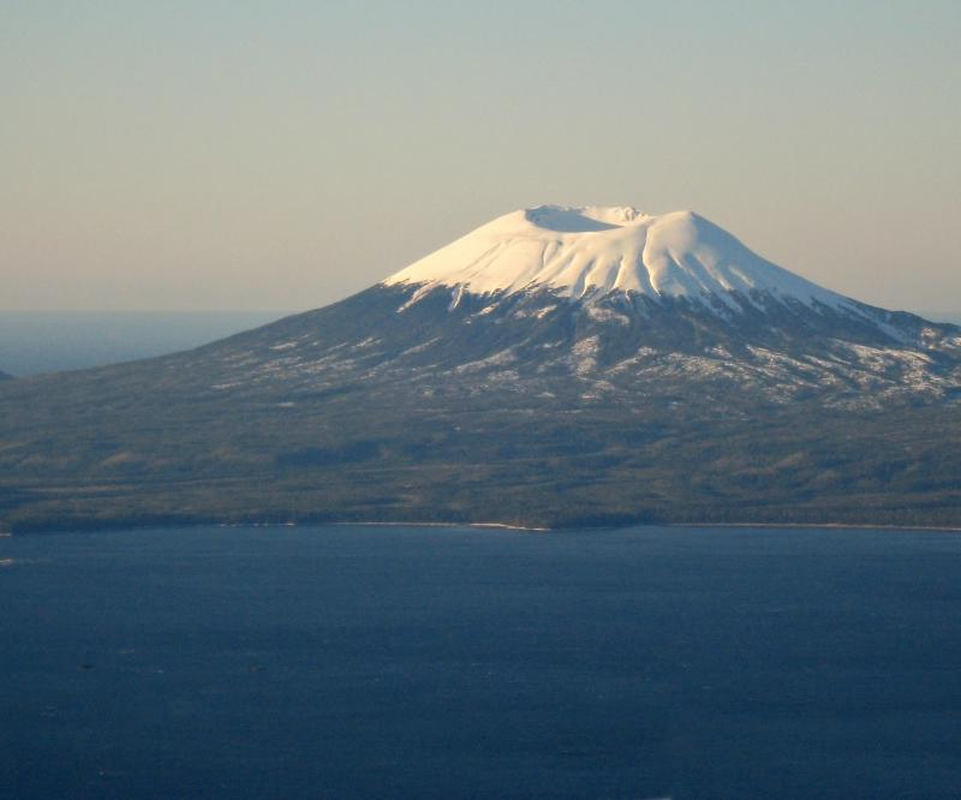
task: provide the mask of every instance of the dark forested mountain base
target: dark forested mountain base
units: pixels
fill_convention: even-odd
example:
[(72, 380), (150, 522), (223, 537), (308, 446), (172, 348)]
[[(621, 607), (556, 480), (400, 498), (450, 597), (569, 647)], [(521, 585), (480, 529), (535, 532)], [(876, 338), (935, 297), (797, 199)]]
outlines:
[[(678, 300), (664, 306), (622, 295), (586, 307), (545, 292), (501, 298), (462, 297), (438, 290), (410, 305), (412, 289), (377, 287), (333, 306), (291, 318), (187, 353), (92, 370), (6, 381), (0, 391), (0, 525), (13, 531), (194, 522), (383, 521), (496, 522), (540, 527), (653, 522), (828, 523), (961, 526), (961, 407), (958, 403), (957, 327), (931, 325), (911, 315), (891, 315), (883, 324), (907, 331), (899, 342), (884, 339), (860, 318), (844, 318), (808, 309), (778, 310), (778, 328), (758, 308), (731, 319)], [(910, 335), (934, 343), (927, 351), (904, 342)]]

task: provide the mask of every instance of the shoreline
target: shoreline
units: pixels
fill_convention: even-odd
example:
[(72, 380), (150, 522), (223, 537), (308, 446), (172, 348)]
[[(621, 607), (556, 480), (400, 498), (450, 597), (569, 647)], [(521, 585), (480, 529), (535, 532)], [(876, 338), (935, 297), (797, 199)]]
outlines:
[(700, 528), (802, 530), (846, 530), (961, 533), (961, 526), (875, 524), (869, 523), (777, 523), (755, 522), (640, 522), (622, 525), (570, 526), (552, 527), (491, 522), (383, 521), (352, 521), (225, 522), (203, 521), (192, 522), (172, 521), (168, 524), (121, 525), (62, 527), (54, 526), (22, 531), (0, 529), (0, 538), (12, 538), (36, 535), (73, 534), (153, 530), (168, 528), (193, 528), (206, 527), (229, 528), (291, 528), (343, 526), (367, 527), (466, 528), (480, 530), (506, 530), (529, 533), (613, 531), (635, 528)]
[[(505, 523), (489, 522), (456, 523), (438, 522), (400, 522), (382, 521), (378, 522), (352, 521), (350, 522), (342, 522), (320, 523), (320, 525), (341, 525), (371, 527), (435, 527), (442, 528), (461, 527), (481, 529), (503, 529), (530, 532), (550, 532), (563, 529), (533, 526), (515, 525)], [(293, 527), (303, 527), (302, 523), (287, 523)]]

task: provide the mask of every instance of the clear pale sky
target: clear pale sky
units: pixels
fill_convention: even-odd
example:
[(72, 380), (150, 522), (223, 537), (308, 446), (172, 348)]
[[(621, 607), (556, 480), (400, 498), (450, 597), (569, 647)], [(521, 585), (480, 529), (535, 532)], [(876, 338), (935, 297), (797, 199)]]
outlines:
[(498, 214), (537, 203), (634, 205), (652, 214), (689, 207), (730, 230), (762, 255), (829, 287), (882, 306), (936, 311), (961, 309), (961, 3), (955, 2), (520, 2), (108, 2), (4, 0), (0, 16), (0, 309), (308, 309), (356, 292)]

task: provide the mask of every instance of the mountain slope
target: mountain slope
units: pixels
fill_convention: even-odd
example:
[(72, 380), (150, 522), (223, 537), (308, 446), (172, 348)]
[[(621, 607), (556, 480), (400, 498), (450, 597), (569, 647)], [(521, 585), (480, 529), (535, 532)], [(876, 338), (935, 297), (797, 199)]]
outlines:
[(341, 519), (490, 521), (535, 524), (579, 524), (628, 520), (877, 522), (961, 525), (959, 400), (961, 396), (961, 329), (869, 306), (823, 289), (760, 258), (711, 223), (687, 212), (650, 218), (628, 209), (574, 209), (550, 206), (506, 215), (352, 298), (187, 352), (108, 368), (6, 382), (0, 392), (0, 519), (9, 528), (189, 521)]

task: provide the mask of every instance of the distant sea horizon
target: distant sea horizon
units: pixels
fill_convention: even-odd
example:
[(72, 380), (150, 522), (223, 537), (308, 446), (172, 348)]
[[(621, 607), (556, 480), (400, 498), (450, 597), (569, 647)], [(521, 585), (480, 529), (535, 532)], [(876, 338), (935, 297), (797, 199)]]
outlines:
[[(229, 310), (192, 311), (98, 311), (76, 310), (54, 311), (20, 311), (0, 310), (0, 371), (21, 377), (51, 372), (81, 369), (153, 357), (190, 349), (301, 312), (296, 310), (233, 311)], [(961, 311), (913, 311), (931, 321), (961, 324)]]
[(274, 321), (297, 311), (262, 310), (258, 311), (0, 311), (0, 370), (16, 376), (25, 376), (58, 371), (81, 369), (163, 355), (196, 347)]

